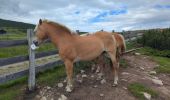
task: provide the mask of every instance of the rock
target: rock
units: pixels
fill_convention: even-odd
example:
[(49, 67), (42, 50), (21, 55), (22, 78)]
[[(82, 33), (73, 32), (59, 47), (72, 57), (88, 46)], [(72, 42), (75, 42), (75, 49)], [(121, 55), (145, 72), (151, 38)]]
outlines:
[(94, 78), (94, 75), (91, 75), (91, 78)]
[(100, 66), (97, 66), (96, 74), (97, 73), (101, 72), (100, 71)]
[(144, 70), (144, 67), (138, 67), (142, 70)]
[(66, 96), (62, 94), (60, 98), (57, 99), (59, 100), (67, 100), (67, 97)]
[(148, 100), (151, 100), (151, 95), (145, 92), (143, 92), (144, 97)]
[(123, 89), (127, 90), (126, 86), (125, 88), (124, 86)]
[(106, 83), (106, 81), (107, 80), (103, 79), (99, 82), (102, 84)]
[(134, 54), (138, 56), (142, 54), (136, 52), (136, 53)]
[(100, 96), (103, 97), (105, 95), (101, 93)]
[(92, 87), (96, 88), (99, 86), (95, 85)]
[(66, 83), (68, 81), (66, 79), (62, 82)]
[(156, 67), (159, 67), (159, 65), (156, 65)]
[(84, 70), (80, 70), (81, 74), (82, 73), (86, 72)]
[(124, 79), (121, 79), (121, 80), (126, 82), (128, 80)]
[(123, 75), (129, 75), (129, 73), (125, 72), (120, 73)]
[(161, 80), (157, 79), (152, 79), (152, 82), (157, 85), (161, 85), (162, 87), (163, 84)]
[(81, 79), (76, 80), (80, 83), (82, 83), (84, 81)]
[(54, 100), (52, 97), (51, 100)]
[(94, 72), (95, 68), (95, 64), (93, 64), (91, 68), (91, 71)]
[(57, 85), (59, 88), (63, 87), (63, 83), (58, 83), (58, 85)]
[(98, 75), (98, 79), (101, 79), (103, 75), (103, 73), (99, 73)]
[(87, 76), (88, 75), (84, 74), (83, 73), (82, 78), (86, 78)]
[(156, 71), (150, 71), (149, 74), (155, 75), (156, 73)]
[(47, 87), (48, 90), (52, 88), (48, 86)]
[(40, 99), (41, 100), (47, 100), (47, 98), (45, 96)]

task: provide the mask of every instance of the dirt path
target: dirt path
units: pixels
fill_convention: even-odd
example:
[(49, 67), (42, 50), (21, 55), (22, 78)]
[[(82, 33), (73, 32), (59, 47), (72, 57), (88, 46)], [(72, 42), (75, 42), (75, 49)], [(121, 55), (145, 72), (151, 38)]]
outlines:
[[(58, 86), (57, 82), (56, 85), (52, 87), (44, 86), (46, 87), (41, 87), (37, 94), (33, 99), (36, 100), (67, 100), (65, 99), (57, 99), (60, 98), (62, 94), (66, 96), (68, 100), (137, 100), (130, 92), (127, 88), (130, 83), (132, 83), (137, 82), (145, 85), (151, 88), (159, 93), (159, 95), (157, 98), (153, 98), (150, 100), (170, 100), (170, 75), (160, 74), (150, 75), (151, 73), (157, 65), (151, 58), (147, 56), (141, 55), (128, 54), (123, 57), (128, 63), (128, 64), (127, 68), (121, 68), (121, 66), (120, 65), (119, 78), (119, 84), (116, 88), (112, 86), (113, 80), (113, 76), (109, 67), (107, 68), (103, 71), (104, 75), (102, 77), (101, 73), (95, 73), (90, 70), (92, 69), (89, 69), (84, 72), (77, 74), (74, 79), (75, 80), (74, 87), (75, 85), (74, 91), (70, 93), (66, 93), (65, 91), (66, 81), (62, 79), (60, 82), (64, 84), (64, 86), (58, 87)], [(154, 83), (153, 80), (158, 80), (163, 82), (163, 84), (159, 83)]]

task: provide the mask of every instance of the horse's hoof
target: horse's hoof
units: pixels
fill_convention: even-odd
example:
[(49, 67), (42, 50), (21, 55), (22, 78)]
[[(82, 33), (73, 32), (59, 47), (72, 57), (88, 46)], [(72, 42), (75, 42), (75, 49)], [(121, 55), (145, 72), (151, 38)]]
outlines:
[(111, 86), (116, 87), (117, 87), (118, 84), (114, 84)]
[(73, 88), (74, 87), (66, 86), (66, 92), (72, 92)]

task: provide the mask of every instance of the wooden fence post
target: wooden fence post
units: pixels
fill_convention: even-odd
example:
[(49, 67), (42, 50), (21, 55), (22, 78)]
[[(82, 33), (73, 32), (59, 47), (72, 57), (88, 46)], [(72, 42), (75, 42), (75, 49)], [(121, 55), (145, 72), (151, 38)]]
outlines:
[(28, 87), (29, 91), (34, 91), (35, 89), (35, 51), (31, 49), (31, 45), (33, 42), (33, 38), (34, 34), (32, 29), (28, 29), (27, 32), (28, 46), (29, 60), (29, 70), (28, 83)]

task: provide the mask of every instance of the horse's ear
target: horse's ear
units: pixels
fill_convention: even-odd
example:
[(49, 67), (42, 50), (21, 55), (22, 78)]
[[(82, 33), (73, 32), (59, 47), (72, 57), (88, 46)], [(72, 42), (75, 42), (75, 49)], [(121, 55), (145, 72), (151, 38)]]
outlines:
[(42, 19), (39, 19), (39, 25), (43, 24), (42, 23)]

